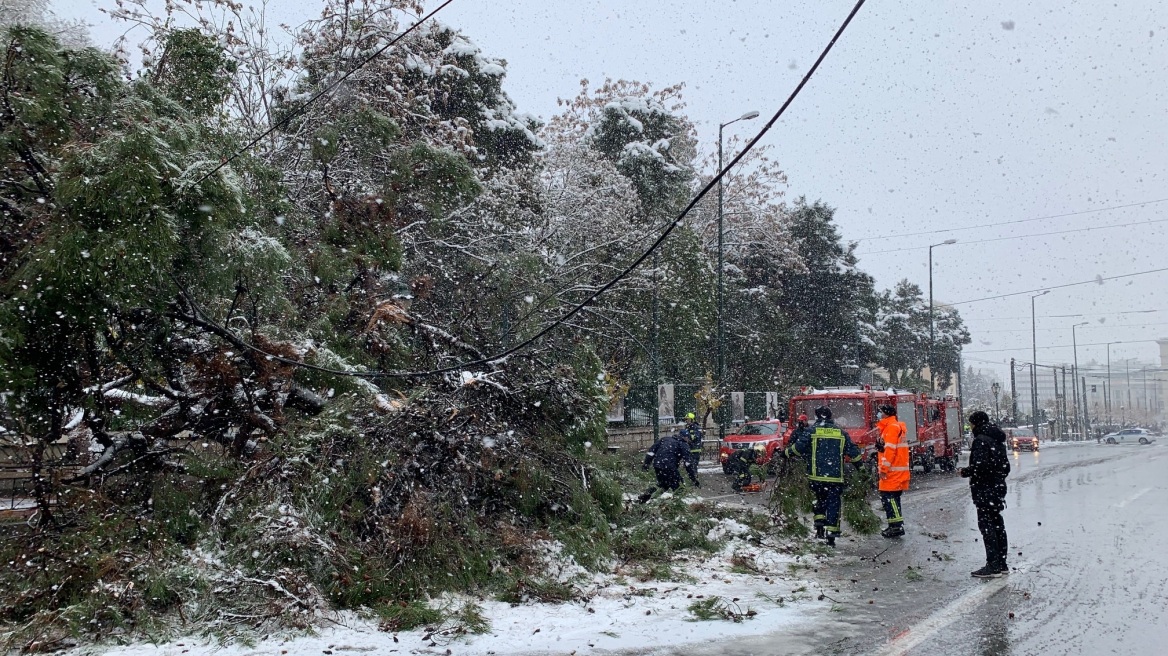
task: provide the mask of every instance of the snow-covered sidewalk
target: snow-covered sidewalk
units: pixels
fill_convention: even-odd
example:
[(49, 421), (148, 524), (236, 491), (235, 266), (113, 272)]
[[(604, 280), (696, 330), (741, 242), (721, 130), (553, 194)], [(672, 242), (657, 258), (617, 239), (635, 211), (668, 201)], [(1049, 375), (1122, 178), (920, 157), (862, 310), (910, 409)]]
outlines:
[[(771, 634), (811, 620), (827, 611), (828, 603), (819, 601), (814, 584), (800, 579), (797, 563), (810, 561), (746, 540), (752, 530), (733, 519), (723, 519), (709, 532), (712, 539), (729, 538), (720, 552), (711, 556), (681, 555), (672, 564), (682, 580), (639, 582), (625, 578), (619, 570), (606, 574), (576, 575), (575, 582), (586, 600), (560, 604), (542, 603), (511, 604), (490, 600), (476, 601), (491, 629), (484, 634), (456, 636), (437, 627), (392, 633), (379, 631), (376, 620), (364, 619), (352, 613), (342, 614), (315, 635), (267, 638), (250, 646), (236, 645), (223, 646), (200, 639), (179, 639), (163, 645), (144, 644), (76, 650), (78, 654), (108, 654), (112, 656), (303, 656), (321, 654), (371, 653), (488, 655), (495, 654), (576, 654), (624, 652), (642, 652), (721, 639)], [(703, 601), (738, 614), (740, 621), (721, 619), (698, 621), (689, 606)], [(435, 599), (434, 606), (458, 607), (470, 598)]]

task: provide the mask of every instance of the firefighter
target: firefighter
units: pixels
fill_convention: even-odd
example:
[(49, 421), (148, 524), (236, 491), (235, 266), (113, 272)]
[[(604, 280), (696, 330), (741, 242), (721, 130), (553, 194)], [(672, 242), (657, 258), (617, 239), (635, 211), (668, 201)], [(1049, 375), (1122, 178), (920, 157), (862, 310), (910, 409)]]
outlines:
[(850, 440), (849, 435), (833, 422), (830, 408), (822, 406), (815, 409), (816, 421), (814, 426), (792, 436), (792, 443), (783, 453), (788, 457), (796, 455), (803, 457), (807, 464), (809, 484), (816, 498), (813, 508), (817, 538), (825, 538), (828, 546), (835, 546), (835, 538), (840, 535), (840, 518), (844, 485), (843, 465), (846, 459), (851, 459), (852, 464), (859, 470), (861, 450)]
[(908, 489), (911, 475), (910, 456), (910, 448), (906, 440), (907, 428), (904, 423), (898, 420), (895, 405), (885, 405), (878, 408), (881, 417), (877, 424), (878, 435), (875, 444), (878, 455), (878, 488), (887, 519), (888, 525), (880, 534), (887, 539), (905, 535), (901, 502), (902, 492)]
[(688, 442), (681, 436), (680, 432), (663, 437), (653, 444), (647, 453), (642, 466), (642, 470), (648, 470), (651, 463), (656, 477), (656, 485), (651, 487), (638, 498), (642, 503), (647, 503), (659, 488), (666, 491), (675, 491), (681, 486), (681, 475), (677, 468), (688, 461)]
[(744, 487), (752, 482), (751, 466), (757, 461), (757, 451), (753, 448), (737, 448), (728, 458), (726, 464), (727, 473), (732, 477), (732, 486), (735, 492), (742, 492)]
[(696, 419), (695, 413), (691, 412), (686, 414), (685, 418), (686, 422), (684, 432), (688, 442), (689, 450), (689, 455), (686, 465), (686, 471), (695, 487), (700, 487), (697, 477), (697, 470), (702, 455), (704, 434)]
[(1001, 512), (1005, 509), (1006, 480), (1011, 468), (1005, 445), (1006, 435), (999, 427), (990, 422), (988, 415), (982, 411), (975, 411), (969, 418), (974, 437), (970, 451), (969, 465), (959, 470), (959, 476), (969, 478), (972, 497), (977, 513), (978, 527), (982, 535), (987, 561), (985, 566), (972, 572), (972, 576), (980, 578), (997, 578), (1009, 572), (1006, 560), (1008, 552), (1008, 540)]

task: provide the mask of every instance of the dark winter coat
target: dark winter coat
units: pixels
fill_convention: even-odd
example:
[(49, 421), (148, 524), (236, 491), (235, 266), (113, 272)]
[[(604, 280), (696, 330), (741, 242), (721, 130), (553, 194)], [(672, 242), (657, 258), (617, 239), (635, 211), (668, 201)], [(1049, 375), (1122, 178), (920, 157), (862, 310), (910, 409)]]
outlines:
[(752, 448), (735, 449), (727, 459), (726, 464), (727, 473), (734, 475), (744, 473), (749, 473), (751, 465), (757, 461), (757, 451)]
[(684, 431), (688, 440), (691, 451), (702, 451), (702, 442), (704, 437), (704, 433), (700, 427), (695, 421), (686, 425)]
[(808, 479), (812, 481), (843, 484), (844, 480), (843, 469), (845, 458), (859, 458), (862, 452), (850, 439), (847, 433), (830, 420), (816, 422), (813, 429), (795, 433), (792, 437), (792, 442), (785, 452), (788, 456), (797, 455), (804, 457), (808, 465)]
[(961, 470), (961, 476), (969, 478), (971, 491), (975, 505), (1004, 507), (1004, 500), (1007, 490), (1006, 479), (1011, 469), (1006, 447), (1006, 434), (995, 424), (987, 424), (975, 428), (970, 451), (969, 465)]
[(675, 435), (669, 435), (661, 438), (653, 444), (647, 453), (644, 462), (645, 466), (652, 464), (655, 469), (675, 470), (679, 464), (688, 460), (690, 447), (687, 441)]

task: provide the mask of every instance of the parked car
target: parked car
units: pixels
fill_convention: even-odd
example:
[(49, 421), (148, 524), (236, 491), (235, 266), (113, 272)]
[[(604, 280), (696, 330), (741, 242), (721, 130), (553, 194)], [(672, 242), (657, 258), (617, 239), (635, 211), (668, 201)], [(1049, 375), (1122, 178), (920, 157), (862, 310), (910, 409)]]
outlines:
[(1007, 443), (1010, 448), (1015, 451), (1028, 450), (1036, 452), (1040, 451), (1040, 441), (1031, 428), (1009, 428), (1004, 429), (1007, 434)]
[(1150, 444), (1156, 440), (1156, 435), (1150, 430), (1143, 428), (1126, 428), (1102, 436), (1102, 441), (1108, 444), (1129, 443)]
[(727, 435), (720, 446), (719, 453), (719, 459), (725, 473), (729, 456), (737, 449), (753, 448), (759, 451), (756, 457), (756, 464), (764, 465), (770, 462), (776, 450), (783, 448), (784, 424), (778, 420), (765, 420), (745, 423), (732, 434)]

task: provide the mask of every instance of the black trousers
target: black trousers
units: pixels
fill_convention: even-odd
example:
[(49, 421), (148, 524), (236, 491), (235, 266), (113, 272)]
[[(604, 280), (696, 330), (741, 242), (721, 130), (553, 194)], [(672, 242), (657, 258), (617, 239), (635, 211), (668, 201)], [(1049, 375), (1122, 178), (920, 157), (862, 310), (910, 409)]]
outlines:
[(690, 453), (685, 465), (686, 471), (689, 476), (691, 481), (696, 480), (697, 472), (702, 453), (700, 446), (697, 450), (691, 449)]
[(1006, 567), (1008, 552), (1009, 548), (1007, 535), (1002, 514), (1002, 504), (998, 503), (975, 504), (978, 526), (982, 536), (986, 553), (987, 565), (1002, 568)]
[(813, 506), (814, 517), (816, 526), (823, 526), (827, 532), (839, 534), (840, 530), (840, 517), (842, 505), (842, 495), (844, 488), (844, 483), (834, 483), (813, 481), (808, 484), (816, 497)]
[(902, 513), (901, 499), (902, 491), (881, 491), (880, 496), (889, 526), (903, 524), (904, 520)]
[(680, 486), (682, 481), (681, 475), (676, 466), (675, 467), (666, 469), (662, 468), (654, 468), (657, 481), (657, 486), (667, 491), (677, 490)]

